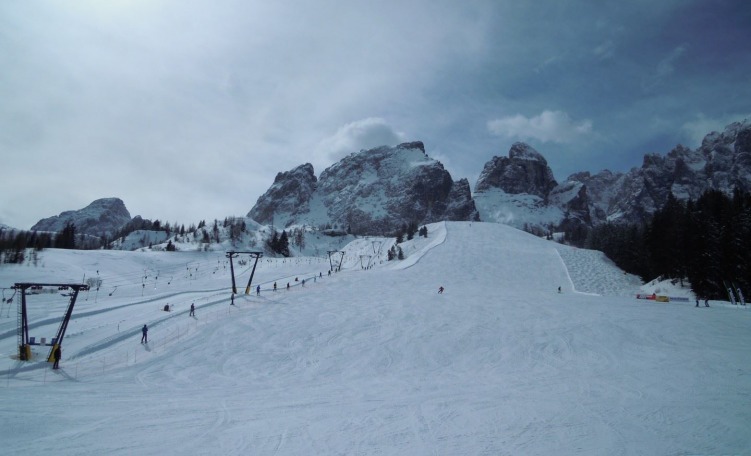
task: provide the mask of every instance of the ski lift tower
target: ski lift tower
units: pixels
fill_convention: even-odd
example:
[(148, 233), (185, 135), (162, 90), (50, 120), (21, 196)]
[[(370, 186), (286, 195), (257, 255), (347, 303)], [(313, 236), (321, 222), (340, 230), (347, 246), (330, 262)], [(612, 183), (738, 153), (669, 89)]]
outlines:
[(12, 287), (21, 294), (18, 319), (19, 325), (19, 359), (25, 361), (31, 359), (31, 344), (36, 345), (35, 341), (29, 339), (29, 333), (26, 296), (27, 289), (39, 289), (45, 287), (56, 287), (61, 291), (71, 289), (74, 291), (70, 294), (70, 300), (65, 314), (58, 330), (56, 337), (51, 339), (51, 349), (47, 358), (50, 362), (54, 360), (54, 353), (57, 347), (61, 346), (79, 291), (84, 290), (88, 290), (90, 286), (83, 284), (59, 284), (37, 283), (17, 283)]
[[(330, 259), (330, 265), (331, 271), (336, 271), (334, 272), (341, 270), (342, 263), (343, 261), (343, 257), (345, 253), (344, 251), (328, 251), (329, 261)], [(340, 258), (336, 270), (333, 265), (333, 259), (331, 259), (337, 255), (338, 254), (340, 254)]]
[(237, 292), (233, 263), (232, 258), (240, 254), (249, 254), (251, 258), (255, 259), (249, 280), (246, 289), (245, 294), (249, 294), (252, 281), (256, 268), (259, 258), (263, 256), (263, 253), (259, 251), (249, 251), (243, 252), (227, 251), (226, 256), (230, 261), (230, 265), (232, 280), (232, 291), (233, 295), (238, 293)]

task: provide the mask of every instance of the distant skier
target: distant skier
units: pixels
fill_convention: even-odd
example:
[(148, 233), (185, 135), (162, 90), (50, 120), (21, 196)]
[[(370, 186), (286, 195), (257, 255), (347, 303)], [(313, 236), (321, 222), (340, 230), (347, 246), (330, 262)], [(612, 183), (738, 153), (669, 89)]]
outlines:
[(561, 286), (559, 286), (558, 289), (558, 293), (559, 293), (563, 292), (561, 290)]
[(274, 292), (277, 291), (277, 284), (275, 281), (273, 285), (273, 290)]
[(53, 369), (58, 369), (59, 367), (59, 362), (61, 358), (61, 349), (59, 345), (55, 348), (53, 355), (54, 359)]
[(288, 282), (286, 288), (288, 292), (290, 288), (290, 283)]
[(302, 279), (301, 283), (302, 287), (305, 287), (305, 279)]
[(705, 307), (710, 307), (708, 303), (708, 299), (705, 299), (704, 301)]
[(257, 296), (260, 296), (260, 285), (258, 285), (256, 289)]
[(147, 337), (148, 329), (147, 325), (145, 323), (142, 328), (142, 336), (141, 343), (148, 343)]
[(442, 294), (444, 290), (444, 287), (443, 286), (439, 286), (438, 293), (438, 294)]
[(191, 303), (189, 316), (195, 316), (195, 308), (194, 303)]

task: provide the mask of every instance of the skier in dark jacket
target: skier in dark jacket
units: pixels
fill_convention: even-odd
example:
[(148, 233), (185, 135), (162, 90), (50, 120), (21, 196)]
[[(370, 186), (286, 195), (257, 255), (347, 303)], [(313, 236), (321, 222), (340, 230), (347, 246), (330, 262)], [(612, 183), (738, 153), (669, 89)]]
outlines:
[(146, 324), (144, 324), (142, 328), (142, 336), (141, 343), (148, 343), (147, 336), (148, 328)]
[(55, 348), (53, 355), (54, 356), (54, 360), (53, 369), (58, 369), (59, 367), (59, 362), (61, 358), (61, 349), (59, 345)]
[(195, 308), (194, 303), (191, 303), (190, 311), (189, 316), (195, 316)]

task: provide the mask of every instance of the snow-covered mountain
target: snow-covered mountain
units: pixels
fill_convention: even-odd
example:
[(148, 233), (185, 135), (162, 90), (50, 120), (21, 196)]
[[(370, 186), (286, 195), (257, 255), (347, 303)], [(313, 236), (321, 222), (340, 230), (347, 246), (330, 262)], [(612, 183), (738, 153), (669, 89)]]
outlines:
[(85, 234), (95, 236), (112, 236), (127, 223), (131, 221), (131, 215), (120, 198), (103, 198), (94, 201), (83, 209), (65, 211), (56, 216), (49, 217), (41, 220), (31, 227), (31, 231), (37, 231), (60, 232), (65, 228), (66, 224), (71, 223), (75, 224), (77, 234)]
[[(467, 179), (454, 180), (442, 164), (426, 155), (422, 142), (405, 143), (394, 147), (385, 146), (353, 153), (326, 169), (316, 178), (312, 164), (307, 163), (277, 175), (273, 184), (256, 202), (247, 216), (260, 223), (280, 228), (298, 225), (333, 227), (335, 231), (362, 234), (386, 234), (409, 222), (422, 224), (445, 220), (452, 221), (480, 220), (507, 224), (520, 228), (564, 228), (573, 224), (593, 225), (605, 222), (637, 222), (646, 220), (665, 203), (670, 192), (680, 200), (695, 199), (708, 189), (716, 189), (729, 194), (735, 189), (751, 191), (751, 121), (746, 120), (728, 125), (723, 132), (712, 132), (705, 137), (701, 146), (694, 150), (678, 145), (666, 155), (646, 154), (641, 166), (624, 173), (616, 173), (606, 170), (593, 174), (586, 172), (574, 173), (562, 182), (556, 180), (543, 155), (525, 143), (513, 143), (507, 157), (494, 157), (486, 163), (472, 193)], [(69, 221), (75, 224), (77, 233), (95, 236), (111, 236), (132, 219), (120, 198), (103, 198), (95, 201), (84, 209), (66, 212), (39, 221), (31, 230), (60, 232)], [(140, 235), (140, 244), (147, 239)]]
[[(664, 157), (657, 154), (645, 154), (641, 168), (635, 168), (616, 180), (612, 191), (605, 195), (593, 194), (590, 200), (605, 203), (603, 196), (609, 197), (606, 217), (607, 221), (643, 221), (663, 205), (671, 192), (679, 200), (696, 199), (709, 188), (730, 194), (735, 189), (746, 191), (751, 190), (751, 121), (731, 123), (722, 133), (712, 132), (705, 137), (701, 146), (694, 150), (678, 145)], [(581, 183), (587, 185), (588, 178)]]
[(625, 173), (615, 173), (605, 170), (593, 175), (588, 172), (574, 173), (561, 183), (557, 183), (543, 156), (529, 145), (517, 143), (512, 146), (508, 157), (494, 157), (487, 163), (476, 185), (473, 196), (482, 220), (509, 224), (515, 226), (559, 227), (575, 223), (590, 225), (606, 222), (643, 222), (666, 202), (670, 192), (679, 200), (696, 199), (707, 190), (714, 189), (730, 194), (735, 189), (751, 191), (751, 122), (747, 121), (730, 124), (722, 133), (714, 132), (706, 136), (701, 146), (694, 150), (678, 145), (665, 156), (650, 154), (645, 155), (642, 166)]
[(305, 164), (285, 173), (279, 173), (269, 190), (258, 199), (248, 216), (260, 223), (284, 227), (293, 225), (330, 226), (358, 234), (382, 234), (392, 232), (405, 223), (414, 222), (422, 224), (445, 220), (477, 220), (478, 216), (467, 179), (454, 181), (441, 163), (428, 157), (421, 142), (411, 142), (392, 147), (384, 146), (351, 154), (323, 171), (317, 179), (311, 164)]

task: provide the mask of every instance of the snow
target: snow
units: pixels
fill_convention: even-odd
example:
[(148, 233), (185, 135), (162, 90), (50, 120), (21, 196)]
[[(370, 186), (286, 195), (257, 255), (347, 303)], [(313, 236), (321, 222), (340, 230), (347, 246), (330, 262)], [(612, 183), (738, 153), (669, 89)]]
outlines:
[[(738, 306), (694, 307), (693, 303), (659, 303), (634, 299), (642, 284), (613, 266), (600, 253), (566, 247), (499, 224), (456, 222), (428, 225), (429, 236), (400, 244), (408, 258), (398, 262), (384, 261), (393, 239), (359, 238), (346, 245), (342, 271), (327, 276), (328, 258), (260, 259), (252, 284), (261, 284), (261, 296), (243, 294), (252, 265), (234, 260), (239, 293), (230, 307), (230, 272), (223, 252), (148, 252), (43, 250), (39, 266), (0, 266), (0, 286), (43, 281), (78, 283), (98, 275), (103, 287), (80, 294), (64, 341), (61, 369), (54, 372), (44, 360), (49, 348), (35, 346), (36, 358), (27, 362), (17, 361), (16, 302), (0, 307), (0, 381), (3, 453), (9, 454), (280, 454), (407, 454), (411, 455), (506, 454), (545, 455), (746, 454), (751, 446), (749, 395), (751, 388), (751, 313)], [(31, 336), (53, 337), (69, 299), (56, 290), (27, 297)], [(140, 326), (149, 324), (149, 344), (140, 345)], [(360, 255), (370, 255), (372, 268), (362, 270)], [(190, 303), (196, 303), (196, 318), (188, 317)], [(275, 280), (281, 290), (270, 291)]]
[(522, 229), (524, 225), (541, 227), (545, 228), (549, 226), (559, 224), (564, 217), (563, 211), (558, 207), (546, 205), (541, 197), (528, 194), (509, 194), (496, 188), (473, 194), (476, 207), (482, 221), (507, 224)]

